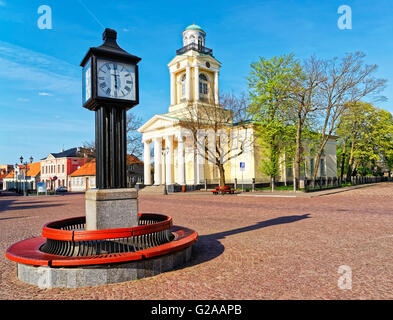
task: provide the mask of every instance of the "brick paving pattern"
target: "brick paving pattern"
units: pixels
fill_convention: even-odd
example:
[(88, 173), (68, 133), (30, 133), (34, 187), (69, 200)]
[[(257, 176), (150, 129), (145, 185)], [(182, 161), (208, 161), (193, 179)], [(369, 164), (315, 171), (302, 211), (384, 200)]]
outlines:
[[(16, 276), (16, 264), (4, 257), (5, 251), (11, 244), (24, 239), (40, 235), (43, 224), (54, 220), (84, 215), (84, 194), (44, 197), (27, 197), (4, 195), (0, 196), (0, 299), (225, 299), (393, 299), (393, 183), (383, 183), (341, 193), (312, 198), (242, 197), (234, 195), (215, 196), (211, 195), (140, 195), (139, 211), (164, 213), (173, 217), (175, 224), (189, 227), (196, 230), (200, 237), (194, 248), (192, 260), (182, 268), (150, 278), (92, 288), (66, 289), (42, 289), (20, 282)], [(342, 290), (338, 288), (339, 270), (340, 265), (348, 265), (352, 271), (352, 290)]]

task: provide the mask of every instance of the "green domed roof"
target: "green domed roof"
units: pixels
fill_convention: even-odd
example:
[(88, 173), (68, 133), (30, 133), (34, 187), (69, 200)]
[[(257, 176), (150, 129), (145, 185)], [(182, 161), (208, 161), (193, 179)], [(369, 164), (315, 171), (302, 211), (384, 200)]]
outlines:
[(193, 23), (194, 24), (192, 24), (185, 28), (187, 29), (184, 30), (198, 30), (204, 32), (202, 28), (200, 26)]

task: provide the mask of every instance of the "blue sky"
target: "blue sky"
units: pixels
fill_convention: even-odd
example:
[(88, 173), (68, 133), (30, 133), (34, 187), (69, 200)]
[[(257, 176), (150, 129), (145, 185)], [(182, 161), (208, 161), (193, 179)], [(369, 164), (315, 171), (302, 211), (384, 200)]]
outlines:
[[(89, 47), (101, 45), (104, 26), (118, 31), (118, 43), (123, 49), (142, 58), (140, 65), (140, 104), (132, 110), (145, 121), (155, 114), (167, 112), (170, 100), (168, 63), (175, 55), (175, 51), (181, 47), (181, 32), (191, 23), (199, 24), (207, 33), (206, 46), (213, 49), (214, 56), (223, 64), (220, 74), (220, 91), (239, 93), (247, 90), (246, 78), (250, 70), (250, 64), (262, 56), (267, 58), (293, 52), (300, 60), (314, 54), (323, 58), (342, 57), (346, 52), (364, 51), (367, 63), (380, 65), (377, 76), (388, 79), (388, 86), (383, 94), (389, 99), (377, 106), (393, 112), (393, 58), (393, 13), (391, 0), (359, 1), (336, 0), (216, 1), (141, 1), (45, 0), (0, 0), (0, 164), (14, 164), (22, 154), (25, 159), (33, 156), (35, 160), (45, 157), (50, 153), (81, 145), (85, 141), (94, 141), (94, 113), (81, 107), (81, 73), (80, 62)], [(341, 30), (337, 27), (338, 7), (345, 4), (352, 8), (353, 30)], [(38, 29), (37, 22), (40, 16), (37, 11), (40, 5), (49, 5), (52, 11), (52, 30)]]

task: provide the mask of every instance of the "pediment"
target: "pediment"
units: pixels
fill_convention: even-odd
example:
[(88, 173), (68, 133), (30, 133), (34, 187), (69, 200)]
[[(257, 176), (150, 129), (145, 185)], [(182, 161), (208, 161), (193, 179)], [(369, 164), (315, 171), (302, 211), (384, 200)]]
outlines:
[(153, 117), (144, 124), (141, 127), (136, 130), (141, 133), (158, 130), (166, 128), (171, 127), (179, 123), (179, 120), (177, 119), (161, 115), (156, 115)]

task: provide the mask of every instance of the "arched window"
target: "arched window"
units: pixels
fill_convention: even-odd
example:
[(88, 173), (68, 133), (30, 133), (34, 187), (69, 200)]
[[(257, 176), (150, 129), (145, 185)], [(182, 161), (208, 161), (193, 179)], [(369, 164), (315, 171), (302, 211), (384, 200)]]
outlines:
[(195, 37), (196, 36), (192, 35), (191, 34), (189, 44), (194, 43), (196, 43), (195, 38)]
[(181, 98), (182, 100), (186, 98), (186, 75), (185, 72), (181, 79)]
[(198, 37), (198, 47), (202, 47), (203, 46), (203, 42), (202, 37)]
[(207, 96), (208, 92), (208, 81), (207, 77), (203, 74), (200, 74), (199, 77), (199, 91), (200, 97), (205, 98)]
[(184, 45), (185, 47), (188, 43), (188, 39), (186, 36), (184, 39)]

